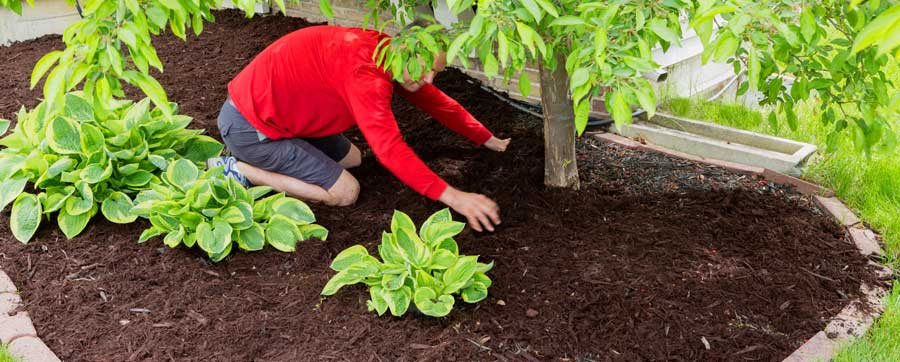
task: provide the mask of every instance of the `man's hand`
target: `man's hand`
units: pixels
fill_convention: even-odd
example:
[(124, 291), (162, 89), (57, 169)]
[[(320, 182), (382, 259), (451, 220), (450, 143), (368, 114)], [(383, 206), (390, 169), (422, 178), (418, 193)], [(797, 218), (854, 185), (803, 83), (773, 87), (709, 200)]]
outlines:
[(469, 226), (479, 232), (486, 230), (494, 232), (494, 225), (499, 225), (501, 221), (499, 217), (499, 208), (495, 202), (483, 195), (479, 194), (464, 192), (448, 186), (438, 200), (450, 207), (467, 218)]
[(489, 140), (484, 143), (484, 146), (489, 149), (498, 152), (504, 152), (512, 139), (507, 138), (502, 140), (492, 136)]

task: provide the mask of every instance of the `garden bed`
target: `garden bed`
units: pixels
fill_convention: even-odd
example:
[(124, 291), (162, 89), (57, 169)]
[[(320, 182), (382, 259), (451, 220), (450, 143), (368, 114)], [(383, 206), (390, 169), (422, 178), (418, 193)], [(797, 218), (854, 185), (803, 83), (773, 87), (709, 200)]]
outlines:
[[(306, 361), (310, 360), (375, 361), (569, 360), (574, 361), (780, 361), (826, 325), (874, 276), (842, 230), (801, 195), (760, 180), (687, 161), (627, 149), (593, 140), (581, 141), (578, 152), (583, 184), (582, 191), (550, 190), (543, 187), (543, 144), (538, 120), (513, 109), (472, 85), (470, 79), (454, 70), (440, 76), (436, 85), (459, 101), (499, 136), (514, 138), (508, 152), (501, 154), (474, 148), (399, 98), (394, 109), (407, 141), (429, 165), (452, 185), (495, 198), (502, 209), (503, 223), (496, 233), (465, 232), (457, 238), (462, 252), (497, 264), (488, 274), (495, 281), (487, 300), (475, 305), (460, 305), (447, 319), (378, 317), (366, 311), (364, 288), (354, 286), (324, 300), (318, 294), (333, 272), (327, 266), (338, 251), (360, 242), (373, 250), (396, 208), (420, 221), (441, 207), (402, 185), (369, 155), (354, 173), (364, 188), (356, 205), (345, 209), (312, 205), (320, 224), (332, 230), (328, 241), (303, 242), (292, 255), (273, 251), (237, 254), (214, 266), (199, 252), (166, 248), (158, 239), (139, 246), (135, 241), (146, 225), (115, 225), (97, 217), (79, 237), (69, 241), (54, 227), (43, 226), (29, 245), (18, 244), (8, 230), (9, 211), (0, 214), (0, 266), (17, 283), (40, 336), (64, 361)], [(221, 12), (199, 39), (161, 38), (155, 42), (167, 71), (159, 78), (183, 113), (196, 118), (190, 127), (207, 129), (216, 138), (215, 120), (228, 80), (271, 41), (307, 23), (298, 19), (272, 17), (244, 20), (238, 12)], [(0, 117), (10, 118), (21, 104), (35, 105), (40, 92), (26, 90), (32, 64), (46, 51), (61, 46), (57, 36), (0, 48), (0, 88), (4, 93)], [(362, 137), (352, 132), (351, 139), (362, 144)]]

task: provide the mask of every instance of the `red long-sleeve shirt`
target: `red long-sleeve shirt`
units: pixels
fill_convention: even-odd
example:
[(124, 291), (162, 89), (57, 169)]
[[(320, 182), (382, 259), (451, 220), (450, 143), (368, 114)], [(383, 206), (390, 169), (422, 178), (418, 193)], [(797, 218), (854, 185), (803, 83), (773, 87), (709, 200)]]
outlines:
[(379, 161), (400, 180), (418, 192), (434, 200), (438, 199), (448, 184), (427, 167), (404, 141), (391, 109), (392, 93), (396, 91), (444, 125), (478, 145), (484, 144), (493, 134), (454, 100), (429, 83), (413, 94), (394, 84), (390, 74), (377, 67), (372, 59), (376, 44), (386, 36), (375, 31), (331, 26), (316, 26), (302, 29), (282, 37), (264, 50), (228, 84), (228, 91), (236, 107), (252, 126), (272, 140), (300, 137), (309, 138), (331, 136), (358, 126)]

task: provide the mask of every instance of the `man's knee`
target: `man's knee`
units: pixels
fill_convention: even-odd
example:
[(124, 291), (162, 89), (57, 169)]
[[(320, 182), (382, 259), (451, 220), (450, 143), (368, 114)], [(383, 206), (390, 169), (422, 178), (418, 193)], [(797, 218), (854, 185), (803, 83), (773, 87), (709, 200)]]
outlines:
[(346, 169), (353, 168), (357, 167), (361, 165), (362, 157), (361, 152), (357, 146), (351, 144), (351, 147), (348, 153), (344, 158), (339, 161), (339, 165)]
[(347, 171), (343, 171), (337, 182), (327, 191), (331, 198), (330, 202), (328, 204), (335, 206), (349, 206), (354, 204), (357, 200), (360, 190), (359, 182)]

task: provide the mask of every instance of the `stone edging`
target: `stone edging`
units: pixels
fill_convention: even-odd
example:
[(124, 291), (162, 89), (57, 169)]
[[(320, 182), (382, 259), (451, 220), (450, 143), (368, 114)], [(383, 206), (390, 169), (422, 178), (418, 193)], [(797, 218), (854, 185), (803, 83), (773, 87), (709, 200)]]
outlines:
[(0, 270), (0, 339), (8, 348), (10, 353), (23, 362), (56, 362), (61, 361), (38, 336), (28, 313), (20, 310), (21, 300), (16, 287), (6, 273)]
[[(876, 234), (865, 227), (857, 217), (829, 190), (803, 180), (767, 169), (691, 155), (650, 144), (646, 144), (609, 133), (600, 133), (593, 136), (599, 139), (618, 144), (627, 148), (656, 152), (709, 165), (720, 167), (737, 172), (759, 176), (775, 183), (792, 185), (801, 193), (813, 196), (815, 203), (846, 228), (852, 240), (864, 256), (878, 256), (883, 254)], [(883, 310), (883, 300), (887, 293), (887, 289), (862, 285), (863, 299), (852, 302), (839, 313), (826, 327), (788, 357), (782, 362), (809, 362), (830, 361), (841, 344), (853, 337), (862, 337)], [(9, 351), (23, 362), (56, 362), (60, 360), (38, 336), (28, 313), (19, 310), (22, 303), (16, 287), (7, 274), (0, 270), (0, 341), (8, 346)], [(889, 278), (893, 273), (889, 268), (870, 262), (874, 266), (878, 267), (883, 277)], [(867, 303), (871, 312), (867, 313), (860, 310), (859, 303)]]
[[(865, 226), (861, 221), (845, 204), (835, 197), (833, 191), (801, 179), (780, 173), (772, 170), (692, 155), (637, 141), (610, 133), (598, 133), (593, 135), (597, 139), (617, 144), (627, 148), (655, 152), (704, 164), (721, 167), (732, 171), (761, 177), (771, 182), (794, 186), (797, 191), (812, 198), (819, 207), (843, 226), (861, 254), (867, 257), (877, 257), (884, 254), (878, 241), (879, 236)], [(831, 361), (840, 346), (855, 337), (862, 337), (883, 311), (884, 299), (888, 292), (885, 288), (863, 284), (861, 290), (863, 297), (850, 303), (836, 316), (831, 321), (824, 330), (819, 332), (781, 362), (816, 362)], [(894, 272), (889, 268), (870, 261), (882, 278), (889, 279)], [(867, 312), (860, 310), (860, 304), (868, 305)]]

